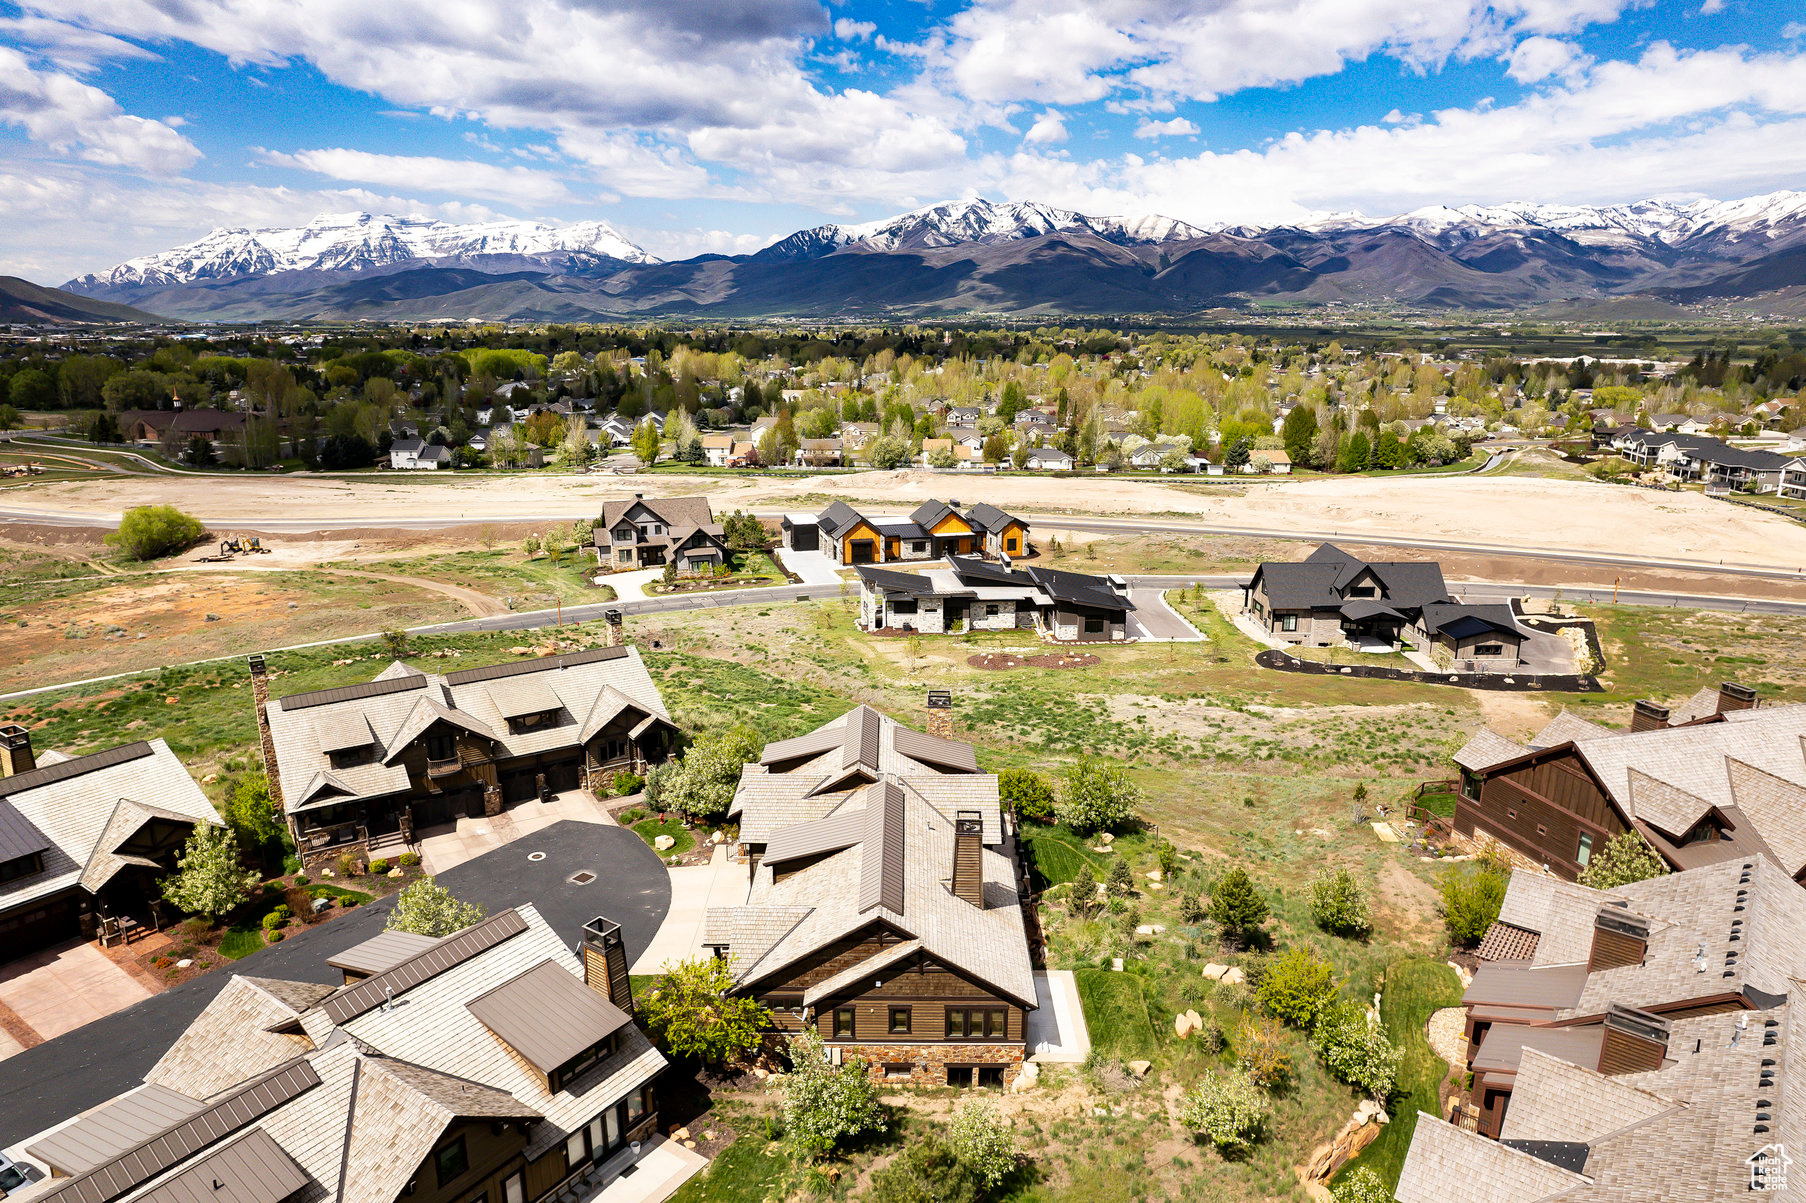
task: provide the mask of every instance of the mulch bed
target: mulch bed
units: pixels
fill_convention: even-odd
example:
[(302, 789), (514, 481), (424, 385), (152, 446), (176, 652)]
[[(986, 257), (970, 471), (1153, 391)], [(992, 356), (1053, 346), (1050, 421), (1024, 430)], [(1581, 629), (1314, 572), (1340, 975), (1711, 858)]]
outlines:
[(968, 665), (979, 669), (992, 670), (1012, 669), (1028, 666), (1051, 669), (1086, 668), (1101, 663), (1101, 657), (1088, 653), (1052, 653), (1029, 656), (1022, 656), (1006, 653), (991, 652), (973, 655), (967, 660)]

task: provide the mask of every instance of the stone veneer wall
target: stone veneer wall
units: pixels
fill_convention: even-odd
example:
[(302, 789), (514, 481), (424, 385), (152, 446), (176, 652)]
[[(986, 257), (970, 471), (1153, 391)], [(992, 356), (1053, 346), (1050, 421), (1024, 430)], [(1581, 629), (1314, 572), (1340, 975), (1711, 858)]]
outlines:
[[(1019, 1044), (945, 1043), (874, 1044), (839, 1044), (843, 1057), (856, 1056), (866, 1060), (875, 1079), (890, 1083), (907, 1082), (914, 1085), (943, 1086), (947, 1083), (946, 1071), (949, 1066), (1004, 1066), (1003, 1085), (1009, 1086), (1020, 1071), (1024, 1058), (1024, 1047)], [(885, 1076), (885, 1066), (908, 1064), (914, 1069), (908, 1078)]]

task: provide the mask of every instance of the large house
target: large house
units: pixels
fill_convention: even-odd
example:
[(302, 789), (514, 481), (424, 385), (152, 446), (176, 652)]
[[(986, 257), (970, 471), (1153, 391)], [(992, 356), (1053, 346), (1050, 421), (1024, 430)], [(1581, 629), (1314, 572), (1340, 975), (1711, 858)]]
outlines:
[(593, 526), (593, 539), (601, 566), (617, 571), (651, 568), (676, 563), (680, 574), (686, 575), (711, 572), (731, 562), (732, 553), (725, 543), (721, 525), (714, 520), (708, 499), (702, 496), (648, 498), (636, 493), (632, 499), (606, 502), (599, 521)]
[(1453, 756), (1462, 774), (1454, 825), (1464, 836), (1491, 838), (1564, 878), (1574, 879), (1610, 837), (1635, 829), (1672, 867), (1685, 868), (1764, 853), (1793, 875), (1806, 881), (1806, 705), (1757, 706), (1754, 691), (1731, 682), (1716, 689), (1703, 689), (1674, 711), (1647, 701), (1637, 703), (1628, 730), (1607, 728), (1564, 711), (1524, 745), (1484, 728)]
[(31, 1183), (10, 1193), (9, 1203), (521, 1203), (557, 1197), (585, 1197), (627, 1172), (658, 1124), (652, 1083), (666, 1063), (633, 1022), (634, 1006), (619, 929), (601, 918), (584, 927), (576, 954), (530, 905), (497, 913), (443, 939), (377, 937), (347, 955), (373, 972), (338, 985), (234, 975), (136, 1086), (102, 1105), (17, 1142), (13, 1159), (31, 1168)]
[(1128, 613), (1135, 608), (1122, 579), (1038, 567), (1015, 569), (965, 556), (956, 556), (949, 559), (950, 567), (912, 573), (857, 564), (855, 569), (860, 579), (860, 625), (872, 631), (915, 631), (934, 634), (966, 630), (1037, 630), (1055, 639), (1085, 642), (1119, 641), (1128, 638)]
[(1790, 994), (1806, 970), (1806, 895), (1768, 855), (1760, 853), (1600, 892), (1520, 869), (1512, 878), (1501, 913), (1521, 933), (1481, 964), (1463, 998), (1471, 1088), (1458, 1095), (1452, 1122), (1420, 1112), (1395, 1194), (1400, 1203), (1664, 1203), (1669, 1200), (1729, 1203), (1772, 1188), (1785, 1199), (1786, 1144), (1799, 1145), (1802, 1078), (1796, 1053), (1806, 1046), (1806, 1017)]
[(1510, 671), (1517, 667), (1525, 635), (1508, 605), (1462, 603), (1448, 592), (1439, 564), (1432, 562), (1366, 562), (1330, 544), (1322, 544), (1302, 562), (1263, 562), (1244, 589), (1244, 611), (1278, 641), (1315, 647), (1352, 646), (1410, 647), (1429, 656), (1442, 668), (1481, 672)]
[(29, 730), (17, 724), (0, 726), (0, 962), (66, 939), (92, 935), (102, 918), (130, 918), (149, 926), (161, 897), (157, 881), (175, 868), (175, 859), (198, 824), (220, 825), (219, 814), (163, 739), (133, 743), (78, 757), (34, 752)]
[(1693, 433), (1667, 433), (1634, 427), (1613, 434), (1610, 445), (1638, 466), (1661, 470), (1679, 480), (1698, 481), (1725, 488), (1767, 493), (1779, 493), (1787, 473), (1803, 464), (1799, 457), (1768, 450), (1733, 446), (1715, 438)]
[(816, 526), (823, 550), (838, 563), (850, 565), (933, 559), (977, 553), (994, 557), (1026, 555), (1029, 549), (1029, 525), (1023, 520), (985, 502), (963, 510), (957, 500), (944, 502), (932, 499), (922, 503), (907, 517), (868, 516), (837, 500), (817, 515)]
[(760, 999), (779, 1033), (813, 1028), (834, 1052), (859, 1055), (885, 1080), (960, 1086), (1005, 1085), (1023, 1062), (1025, 1015), (1037, 1006), (1013, 831), (999, 808), (996, 776), (979, 773), (972, 747), (912, 730), (863, 705), (808, 734), (766, 746), (758, 763), (745, 766), (729, 815), (739, 819), (752, 880), (745, 905), (708, 911), (703, 939), (727, 964), (737, 993)]
[(444, 446), (427, 443), (414, 433), (394, 438), (390, 448), (390, 467), (401, 470), (434, 470), (453, 467), (451, 451)]
[(281, 697), (264, 707), (275, 764), (270, 765), (299, 854), (306, 857), (413, 844), (421, 828), (501, 812), (505, 807), (552, 792), (575, 789), (619, 771), (639, 771), (668, 757), (678, 734), (636, 648), (621, 645), (437, 675), (424, 673), (397, 662), (367, 683)]

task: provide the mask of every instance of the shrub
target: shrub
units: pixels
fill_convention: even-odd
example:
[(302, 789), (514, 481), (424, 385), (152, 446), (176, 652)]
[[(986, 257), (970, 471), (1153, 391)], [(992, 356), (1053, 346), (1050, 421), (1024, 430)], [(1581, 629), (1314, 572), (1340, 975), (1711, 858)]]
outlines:
[(384, 875), (389, 872), (392, 866), (388, 860), (384, 858), (379, 858), (369, 864), (369, 872), (374, 876)]
[(351, 877), (361, 870), (361, 864), (349, 853), (345, 853), (338, 856), (337, 865), (341, 877)]
[(1059, 819), (1081, 833), (1114, 829), (1132, 818), (1140, 800), (1139, 788), (1120, 765), (1089, 756), (1083, 756), (1064, 774), (1063, 789), (1056, 810)]
[(1291, 1078), (1291, 1060), (1286, 1048), (1285, 1032), (1277, 1021), (1244, 1013), (1238, 1024), (1235, 1040), (1238, 1066), (1256, 1085), (1269, 1090), (1281, 1090)]
[(1294, 1027), (1310, 1029), (1319, 1015), (1335, 996), (1332, 965), (1312, 949), (1295, 946), (1268, 961), (1256, 989), (1256, 996), (1262, 1010)]
[(397, 628), (383, 631), (380, 637), (387, 653), (392, 660), (400, 660), (406, 658), (409, 653), (409, 638), (406, 630)]
[(124, 513), (118, 530), (107, 536), (107, 542), (118, 547), (134, 560), (146, 561), (182, 552), (198, 543), (205, 535), (205, 528), (198, 520), (169, 505), (153, 505), (129, 508)]
[(616, 794), (625, 796), (641, 792), (645, 784), (645, 778), (639, 774), (623, 771), (615, 774), (612, 784)]
[(1268, 904), (1243, 868), (1234, 867), (1221, 877), (1212, 893), (1208, 914), (1228, 938), (1244, 943), (1267, 919), (1269, 912)]
[(1335, 1203), (1394, 1203), (1393, 1192), (1387, 1187), (1383, 1178), (1372, 1167), (1360, 1166), (1348, 1171), (1330, 1190)]
[(624, 826), (632, 826), (650, 817), (649, 813), (644, 808), (637, 806), (633, 806), (622, 811), (617, 820)]
[(1669, 869), (1640, 834), (1631, 829), (1610, 838), (1601, 850), (1595, 853), (1579, 877), (1580, 884), (1605, 891), (1666, 874)]
[(268, 942), (273, 943), (281, 942), (285, 937), (285, 932), (279, 928), (268, 932), (267, 937)]
[(1113, 859), (1107, 878), (1107, 892), (1112, 897), (1125, 897), (1131, 894), (1134, 888), (1134, 878), (1125, 857), (1119, 856)]
[(883, 1131), (884, 1124), (875, 1086), (863, 1059), (848, 1056), (838, 1065), (830, 1064), (823, 1041), (811, 1030), (790, 1040), (791, 1071), (783, 1077), (782, 1122), (790, 1140), (806, 1158), (816, 1159), (831, 1151), (837, 1144), (863, 1133)]
[(760, 1045), (762, 1028), (770, 1017), (763, 1006), (751, 997), (729, 995), (732, 983), (725, 961), (710, 956), (668, 965), (642, 997), (641, 1021), (661, 1048), (678, 1057), (692, 1057), (708, 1063), (719, 1063), (730, 1057), (750, 1051)]
[(412, 851), (402, 853), (398, 859), (398, 863), (404, 868), (416, 866), (420, 864), (420, 855)]
[(948, 1141), (931, 1138), (913, 1144), (873, 1177), (870, 1192), (864, 1197), (871, 1203), (976, 1203), (982, 1196), (982, 1185), (973, 1169)]
[(658, 803), (661, 808), (669, 806), (693, 821), (706, 822), (724, 816), (738, 783), (743, 766), (759, 757), (765, 742), (751, 726), (741, 725), (703, 736), (687, 752), (675, 773), (665, 782)]
[(1069, 906), (1074, 915), (1087, 916), (1093, 912), (1097, 904), (1097, 880), (1091, 867), (1088, 863), (1081, 866), (1070, 884)]
[(1310, 882), (1310, 899), (1313, 916), (1320, 929), (1333, 934), (1351, 936), (1365, 935), (1372, 927), (1366, 890), (1348, 869), (1324, 870)]
[(1185, 1127), (1204, 1136), (1228, 1159), (1245, 1155), (1262, 1136), (1270, 1116), (1270, 1107), (1264, 1094), (1244, 1073), (1207, 1070), (1200, 1081), (1184, 1097), (1180, 1120)]
[(290, 908), (285, 905), (277, 905), (262, 918), (262, 927), (267, 931), (271, 931), (283, 926), (291, 916)]
[(385, 929), (438, 937), (447, 936), (479, 921), (485, 915), (482, 907), (459, 900), (430, 877), (424, 877), (410, 884), (399, 892)]
[(1395, 1048), (1382, 1028), (1370, 1021), (1364, 1009), (1352, 1003), (1338, 1002), (1326, 1008), (1321, 1015), (1312, 1039), (1313, 1047), (1333, 1076), (1382, 1102), (1391, 1094), (1404, 1050)]
[(989, 1099), (969, 1098), (958, 1103), (954, 1109), (949, 1140), (959, 1158), (986, 1189), (996, 1188), (1015, 1168), (1017, 1152), (1013, 1126)]
[(1015, 768), (1003, 770), (998, 777), (999, 800), (1022, 820), (1050, 824), (1055, 818), (1055, 795), (1051, 782), (1044, 774), (1028, 769)]
[(1170, 882), (1177, 869), (1178, 863), (1178, 850), (1170, 841), (1162, 839), (1156, 847), (1157, 865), (1162, 875), (1163, 880)]
[(309, 875), (303, 874), (296, 874), (293, 880), (296, 885), (301, 886), (309, 884), (310, 880)]
[(1441, 881), (1442, 908), (1452, 942), (1463, 947), (1472, 946), (1480, 940), (1499, 914), (1508, 882), (1504, 873), (1491, 865), (1477, 864), (1464, 869), (1450, 869)]

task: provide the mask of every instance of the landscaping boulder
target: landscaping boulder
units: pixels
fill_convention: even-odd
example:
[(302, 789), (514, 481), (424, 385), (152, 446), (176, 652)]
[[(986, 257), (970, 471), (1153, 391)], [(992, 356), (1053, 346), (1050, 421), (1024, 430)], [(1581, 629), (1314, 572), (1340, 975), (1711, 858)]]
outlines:
[(1189, 1014), (1182, 1013), (1175, 1016), (1174, 1022), (1175, 1034), (1179, 1039), (1187, 1039), (1194, 1029)]
[(1232, 985), (1243, 984), (1246, 980), (1246, 976), (1243, 970), (1238, 967), (1231, 967), (1224, 973), (1220, 979), (1225, 985)]
[(311, 900), (311, 909), (316, 914), (320, 913), (330, 908), (332, 904), (332, 900), (328, 897), (317, 897)]
[(1145, 1077), (1152, 1067), (1151, 1062), (1144, 1060), (1127, 1061), (1127, 1069), (1138, 1078)]
[(1114, 834), (1105, 832), (1100, 835), (1099, 839), (1101, 844), (1108, 845), (1112, 844), (1115, 838)]
[(1229, 970), (1230, 966), (1214, 963), (1207, 963), (1203, 971), (1205, 977), (1212, 980), (1221, 980)]
[(1204, 1022), (1199, 1013), (1194, 1009), (1188, 1009), (1185, 1014), (1193, 1031), (1202, 1031), (1204, 1027)]
[(1039, 1069), (1039, 1064), (1035, 1062), (1025, 1062), (1010, 1086), (1010, 1093), (1021, 1093), (1031, 1089), (1038, 1083)]
[(1119, 957), (1112, 959), (1112, 970), (1116, 972), (1122, 972), (1124, 969), (1124, 959)]
[(654, 844), (655, 849), (662, 851), (668, 851), (674, 847), (675, 843), (674, 837), (669, 835), (660, 835), (655, 837)]

